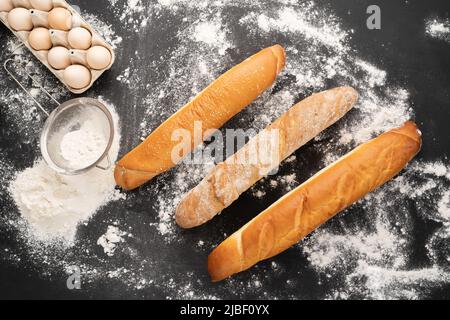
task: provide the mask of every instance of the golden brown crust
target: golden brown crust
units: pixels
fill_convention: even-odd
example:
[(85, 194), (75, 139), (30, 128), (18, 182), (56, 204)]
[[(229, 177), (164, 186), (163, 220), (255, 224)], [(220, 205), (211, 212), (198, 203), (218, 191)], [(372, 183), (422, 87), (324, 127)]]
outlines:
[[(344, 116), (355, 104), (358, 98), (358, 94), (352, 87), (341, 87), (315, 94), (297, 104), (245, 145), (242, 149), (222, 163), (216, 166), (200, 184), (188, 193), (181, 201), (176, 212), (176, 218), (178, 225), (184, 228), (192, 228), (207, 222), (237, 199), (240, 195), (265, 176), (281, 162), (324, 130)], [(251, 162), (246, 164), (238, 163), (240, 159), (256, 150), (258, 160), (266, 159), (268, 156), (261, 154), (268, 151), (259, 149), (259, 144), (264, 142), (265, 137), (270, 138), (269, 132), (277, 132), (278, 138), (278, 147), (279, 155), (271, 167), (260, 161), (256, 163)]]
[(411, 122), (407, 122), (400, 128), (392, 130), (360, 146), (335, 163), (324, 169), (297, 188), (283, 197), (231, 236), (216, 248), (210, 255), (208, 259), (208, 270), (213, 281), (219, 281), (249, 268), (260, 261), (277, 255), (302, 239), (338, 213), (397, 175), (419, 151), (421, 147), (421, 135), (415, 124)]
[[(211, 84), (191, 101), (173, 115), (152, 133), (147, 139), (118, 162), (115, 173), (116, 183), (123, 188), (130, 190), (136, 188), (156, 176), (168, 170), (177, 164), (172, 161), (172, 151), (179, 142), (171, 140), (174, 130), (185, 129), (193, 135), (195, 121), (201, 121), (203, 134), (209, 130), (219, 128), (253, 101), (265, 90), (272, 85), (285, 64), (285, 51), (281, 46), (276, 45), (259, 52), (231, 69)], [(192, 151), (200, 142), (192, 141), (189, 151)]]

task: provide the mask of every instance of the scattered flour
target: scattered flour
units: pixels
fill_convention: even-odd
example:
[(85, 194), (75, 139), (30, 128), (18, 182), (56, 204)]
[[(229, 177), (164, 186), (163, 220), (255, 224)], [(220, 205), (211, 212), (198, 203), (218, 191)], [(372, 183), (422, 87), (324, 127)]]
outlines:
[(112, 257), (114, 254), (116, 249), (119, 244), (125, 241), (123, 237), (128, 233), (121, 231), (118, 227), (114, 226), (108, 226), (107, 232), (98, 239), (97, 244), (99, 245), (103, 248), (104, 252), (107, 256)]
[[(360, 222), (347, 222), (339, 220), (318, 230), (312, 237), (299, 246), (307, 255), (312, 267), (321, 275), (336, 282), (335, 287), (339, 288), (331, 293), (329, 298), (413, 299), (425, 298), (432, 288), (450, 284), (450, 277), (448, 273), (450, 262), (448, 252), (442, 256), (443, 251), (442, 244), (450, 240), (450, 194), (448, 190), (449, 180), (445, 177), (449, 170), (442, 171), (443, 163), (422, 163), (415, 160), (405, 173), (374, 192), (356, 205), (361, 210), (357, 218)], [(410, 254), (413, 247), (413, 220), (414, 216), (413, 212), (427, 220), (432, 220), (443, 224), (428, 241), (426, 248), (430, 261), (429, 267), (411, 265)], [(430, 199), (436, 201), (436, 205), (429, 206)], [(407, 206), (414, 209), (407, 210)]]
[(83, 11), (82, 16), (101, 36), (115, 49), (117, 49), (124, 39), (120, 36), (118, 36), (112, 26), (107, 24), (94, 15), (84, 12)]
[(366, 79), (370, 87), (381, 86), (385, 84), (387, 75), (385, 71), (379, 69), (373, 65), (365, 61), (361, 60), (356, 60), (355, 62), (358, 67), (362, 68), (366, 73)]
[(437, 18), (438, 19), (430, 19), (425, 22), (426, 26), (426, 34), (432, 38), (436, 38), (441, 40), (450, 41), (450, 21), (447, 19), (445, 20)]
[[(128, 96), (138, 119), (134, 136), (145, 137), (161, 123), (231, 66), (260, 49), (277, 41), (287, 49), (287, 66), (276, 85), (230, 122), (227, 127), (261, 130), (297, 102), (311, 93), (339, 85), (352, 85), (360, 92), (360, 104), (342, 120), (315, 140), (314, 147), (321, 167), (331, 163), (360, 143), (413, 117), (407, 89), (388, 84), (394, 83), (376, 61), (367, 61), (349, 44), (354, 31), (345, 29), (333, 12), (311, 1), (271, 0), (252, 2), (241, 0), (212, 1), (164, 0), (149, 2), (134, 0), (109, 0), (109, 10), (120, 23), (114, 30), (93, 16), (87, 15), (87, 20), (103, 33), (106, 39), (117, 46), (123, 40), (114, 33), (120, 28), (124, 39), (130, 37), (129, 30), (135, 32), (138, 38), (150, 36), (151, 26), (173, 23), (177, 32), (162, 39), (153, 39), (160, 56), (151, 56), (141, 46), (135, 56), (146, 58), (145, 69), (138, 58), (130, 62), (129, 88), (143, 88), (145, 99)], [(320, 229), (300, 246), (301, 254), (309, 259), (309, 266), (321, 280), (318, 286), (330, 285), (325, 298), (403, 298), (412, 299), (428, 296), (431, 290), (447, 284), (450, 260), (449, 185), (448, 159), (442, 159), (432, 162), (415, 161), (400, 176), (375, 192)], [(145, 232), (158, 231), (147, 240), (143, 236), (139, 244), (122, 243), (121, 249), (129, 262), (125, 267), (122, 258), (112, 256), (105, 260), (92, 253), (99, 249), (95, 241), (83, 240), (69, 251), (56, 249), (40, 242), (20, 251), (9, 250), (1, 254), (13, 264), (28, 260), (49, 277), (62, 266), (78, 265), (82, 270), (84, 284), (93, 284), (113, 278), (115, 288), (121, 284), (132, 292), (148, 289), (146, 297), (152, 298), (153, 292), (164, 292), (168, 299), (266, 298), (287, 298), (298, 299), (304, 268), (299, 265), (298, 274), (284, 274), (285, 266), (281, 259), (257, 265), (250, 274), (240, 275), (224, 282), (220, 289), (211, 287), (208, 278), (198, 274), (198, 265), (183, 265), (184, 279), (177, 277), (180, 271), (166, 252), (172, 245), (186, 251), (185, 238), (194, 239), (195, 249), (205, 255), (232, 230), (220, 230), (218, 237), (200, 239), (190, 234), (181, 236), (173, 220), (174, 210), (184, 194), (204, 177), (214, 164), (210, 162), (203, 165), (180, 164), (171, 172), (158, 177), (136, 194), (130, 194), (130, 206), (147, 198), (156, 199), (145, 203), (154, 222), (144, 222), (138, 226)], [(6, 121), (16, 124), (22, 142), (31, 145), (42, 120), (35, 109), (16, 107), (29, 104), (28, 98), (14, 91), (5, 91), (0, 96), (0, 103), (7, 108)], [(299, 156), (284, 162), (283, 174), (265, 179), (252, 189), (250, 195), (260, 196), (273, 190), (284, 194), (302, 182), (297, 173), (304, 169)], [(414, 234), (424, 221), (434, 221), (441, 227), (431, 230), (425, 246), (428, 265), (413, 265)], [(14, 207), (2, 207), (1, 230), (18, 230), (19, 234), (25, 234), (29, 223), (13, 215)], [(12, 181), (17, 170), (11, 160), (0, 158), (1, 181)], [(286, 285), (280, 293), (268, 289), (266, 284), (282, 278)], [(128, 219), (124, 218), (116, 228), (126, 230)], [(0, 186), (0, 195), (8, 197), (10, 193)], [(429, 32), (445, 31), (445, 29), (432, 27)], [(127, 128), (127, 135), (133, 136), (132, 128)], [(116, 198), (121, 195), (108, 188)], [(104, 221), (108, 227), (113, 222)]]
[(340, 50), (344, 49), (344, 42), (347, 36), (347, 33), (342, 31), (336, 23), (327, 23), (326, 21), (315, 19), (314, 15), (309, 14), (308, 10), (315, 10), (313, 2), (305, 6), (301, 12), (291, 7), (282, 7), (278, 10), (276, 18), (271, 18), (264, 14), (257, 14), (253, 12), (241, 19), (241, 23), (248, 23), (252, 20), (256, 21), (260, 30), (264, 32), (273, 32), (302, 33), (308, 40), (325, 45), (334, 47)]
[[(413, 117), (408, 91), (400, 87), (387, 86), (388, 74), (372, 62), (363, 60), (348, 43), (353, 31), (343, 29), (333, 14), (319, 8), (311, 2), (298, 4), (286, 1), (286, 6), (276, 10), (270, 14), (257, 5), (239, 2), (239, 7), (247, 11), (237, 22), (247, 31), (247, 42), (258, 43), (261, 38), (284, 38), (287, 55), (287, 68), (280, 78), (290, 79), (271, 94), (265, 94), (240, 114), (233, 124), (243, 128), (262, 129), (298, 101), (313, 92), (328, 89), (330, 80), (337, 84), (354, 86), (360, 93), (360, 101), (356, 108), (333, 129), (326, 132), (316, 142), (316, 148), (323, 156), (323, 166), (330, 164), (347, 151), (381, 133), (399, 125)], [(426, 284), (436, 287), (438, 267), (430, 266), (429, 270), (410, 267), (409, 260), (411, 250), (411, 223), (405, 202), (412, 198), (412, 192), (397, 194), (385, 186), (351, 209), (353, 216), (362, 205), (366, 219), (358, 228), (331, 233), (325, 226), (311, 239), (324, 244), (321, 252), (316, 245), (306, 245), (305, 253), (319, 252), (311, 257), (311, 266), (320, 273), (328, 265), (340, 265), (346, 270), (340, 269), (330, 276), (348, 274), (343, 284), (345, 289), (335, 292), (336, 296), (354, 296), (357, 292), (364, 298), (390, 297), (395, 298), (417, 297), (425, 293), (422, 286)], [(217, 70), (224, 70), (231, 63), (223, 63), (210, 53), (213, 45), (219, 52), (223, 47), (224, 33), (228, 48), (236, 48), (235, 41), (228, 30), (231, 26), (223, 16), (225, 6), (222, 2), (210, 4), (211, 13), (202, 15), (202, 23), (209, 21), (210, 30), (215, 30), (206, 36), (202, 33), (203, 29), (189, 28), (183, 31), (180, 44), (166, 62), (169, 71), (166, 78), (147, 99), (148, 114), (141, 126), (143, 136), (152, 131), (161, 121), (148, 123), (149, 118), (163, 119), (177, 109), (171, 109), (166, 115), (157, 105), (170, 100), (174, 106), (180, 107), (218, 75)], [(155, 205), (159, 218), (156, 227), (168, 242), (176, 241), (177, 237), (173, 220), (173, 212), (181, 197), (206, 174), (208, 165), (202, 168), (192, 168), (182, 164), (173, 171), (173, 182), (158, 182), (149, 188), (149, 192), (157, 194), (159, 200)], [(264, 179), (250, 191), (256, 198), (264, 197), (270, 189), (280, 189), (283, 194), (300, 184), (293, 173)], [(429, 163), (425, 166), (417, 161), (420, 168), (412, 173), (410, 179), (431, 170), (430, 166), (438, 166), (429, 179), (438, 174), (445, 174), (442, 165)], [(182, 1), (158, 1), (170, 9), (181, 6), (187, 10), (192, 10), (189, 4)], [(421, 184), (421, 188), (440, 197), (441, 191), (428, 182)], [(389, 213), (401, 211), (402, 215), (395, 222), (391, 222)], [(384, 206), (387, 198), (397, 200), (390, 206)], [(178, 88), (175, 93), (165, 93), (167, 87)], [(184, 38), (202, 40), (195, 43), (184, 42)], [(351, 287), (352, 279), (361, 285)], [(367, 276), (366, 282), (354, 279)], [(199, 64), (198, 72), (190, 66)], [(319, 257), (322, 250), (326, 250), (324, 257)], [(186, 64), (187, 68), (180, 65), (180, 59)], [(296, 163), (295, 158), (285, 164)], [(369, 226), (376, 226), (375, 230), (370, 230)], [(384, 272), (387, 281), (382, 281)], [(430, 210), (437, 210), (437, 204)], [(192, 20), (193, 26), (199, 22)], [(178, 81), (188, 79), (187, 83)], [(432, 271), (428, 278), (427, 271)]]
[[(221, 29), (223, 24), (219, 21), (208, 21), (197, 24), (194, 28), (193, 35), (194, 41), (202, 42), (212, 47), (213, 48), (217, 48), (220, 55), (224, 55), (227, 49), (231, 46), (229, 42), (227, 42), (225, 32)], [(204, 69), (201, 71), (206, 72), (206, 70)]]
[(117, 78), (117, 80), (121, 82), (129, 85), (131, 82), (129, 78), (130, 78), (130, 69), (128, 66)]
[(130, 30), (130, 29), (135, 32), (139, 32), (143, 28), (145, 28), (148, 24), (150, 17), (147, 13), (147, 7), (144, 0), (127, 0), (123, 1), (119, 0), (109, 0), (109, 1), (120, 21), (123, 26)]

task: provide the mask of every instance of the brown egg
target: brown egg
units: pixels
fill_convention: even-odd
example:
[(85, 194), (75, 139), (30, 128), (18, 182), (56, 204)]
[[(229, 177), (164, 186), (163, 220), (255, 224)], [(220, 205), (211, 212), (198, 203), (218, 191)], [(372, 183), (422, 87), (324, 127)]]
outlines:
[(51, 67), (58, 70), (66, 69), (67, 67), (71, 65), (69, 50), (68, 49), (64, 47), (59, 46), (51, 49), (48, 54), (48, 61)]
[(51, 10), (48, 17), (49, 26), (53, 29), (68, 31), (71, 29), (72, 23), (72, 16), (70, 12), (66, 9), (58, 7)]
[(18, 7), (27, 8), (25, 9), (30, 9), (32, 8), (31, 4), (29, 0), (12, 0), (12, 2), (13, 6), (17, 8)]
[(91, 79), (91, 72), (85, 67), (81, 65), (72, 65), (65, 69), (64, 74), (64, 80), (68, 86), (74, 89), (81, 89), (85, 88), (90, 85)]
[(92, 43), (92, 36), (90, 32), (86, 29), (81, 27), (77, 27), (73, 29), (68, 33), (68, 40), (69, 44), (73, 49), (86, 50), (90, 48)]
[(9, 24), (13, 30), (18, 31), (29, 31), (33, 29), (33, 25), (31, 15), (28, 9), (22, 8), (15, 8), (8, 13), (8, 17), (7, 19)]
[(53, 45), (51, 39), (49, 30), (45, 28), (40, 27), (32, 30), (29, 36), (28, 41), (30, 45), (33, 49), (38, 51), (43, 50), (49, 50)]
[(7, 12), (11, 11), (14, 7), (11, 0), (0, 0), (0, 12)]
[(30, 0), (31, 6), (35, 9), (48, 12), (53, 9), (53, 1), (51, 0)]
[(86, 55), (88, 65), (93, 69), (100, 70), (106, 68), (110, 65), (112, 58), (111, 52), (106, 48), (102, 46), (94, 46), (87, 51), (87, 57)]

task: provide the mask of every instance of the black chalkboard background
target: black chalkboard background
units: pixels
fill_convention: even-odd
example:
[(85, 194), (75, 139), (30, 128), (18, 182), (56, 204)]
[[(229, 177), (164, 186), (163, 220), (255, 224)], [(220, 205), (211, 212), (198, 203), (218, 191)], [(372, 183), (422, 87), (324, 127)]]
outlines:
[[(364, 58), (374, 62), (388, 72), (391, 81), (399, 83), (410, 92), (417, 121), (424, 134), (424, 146), (419, 157), (425, 160), (441, 159), (449, 156), (450, 127), (448, 123), (450, 112), (450, 43), (425, 37), (425, 18), (435, 15), (445, 18), (450, 17), (450, 2), (446, 0), (410, 1), (398, 1), (386, 0), (370, 1), (341, 0), (337, 1), (315, 1), (320, 5), (328, 7), (341, 19), (344, 27), (355, 30), (351, 42)], [(0, 298), (149, 298), (164, 299), (168, 294), (160, 290), (145, 290), (136, 292), (117, 283), (94, 283), (78, 291), (68, 291), (65, 285), (65, 272), (48, 277), (33, 269), (31, 260), (16, 265), (0, 260)], [(179, 277), (185, 277), (183, 265), (198, 266), (199, 278), (206, 279), (207, 275), (204, 267), (207, 251), (203, 256), (189, 251), (189, 241), (195, 242), (202, 236), (207, 236), (216, 231), (212, 225), (192, 232), (181, 232), (181, 236), (187, 239), (182, 247), (155, 244), (152, 250), (161, 250), (163, 259), (179, 271)], [(123, 122), (123, 131), (134, 125), (136, 121), (126, 108), (131, 93), (114, 81), (123, 69), (118, 67), (102, 76), (88, 93), (89, 96), (104, 95), (117, 106)], [(0, 105), (0, 150), (21, 169), (31, 165), (36, 157), (34, 148), (16, 145), (14, 133), (10, 131)], [(122, 51), (116, 65), (123, 66), (134, 53), (137, 47), (148, 46), (149, 51), (158, 50), (156, 43), (167, 45), (163, 32), (159, 33), (157, 28), (148, 34), (148, 41), (143, 45), (133, 32), (117, 27), (118, 33), (125, 39)], [(268, 198), (256, 205), (251, 202), (251, 198), (244, 195), (230, 210), (240, 212), (240, 218), (232, 221), (219, 217), (215, 222), (230, 233), (277, 199)], [(265, 290), (277, 292), (280, 298), (292, 297), (313, 299), (322, 297), (326, 288), (318, 286), (313, 274), (292, 290), (280, 286), (284, 279), (266, 284)], [(143, 207), (129, 202), (126, 207), (108, 208), (111, 215), (128, 219), (131, 225), (137, 226), (151, 220), (143, 202)], [(84, 11), (97, 15), (104, 21), (111, 24), (117, 23), (106, 0), (97, 1), (79, 0), (73, 2), (82, 7)], [(369, 31), (366, 26), (366, 8), (372, 4), (378, 4), (382, 9), (382, 30)], [(287, 274), (299, 272), (297, 266), (303, 262), (294, 251), (289, 250), (276, 258), (278, 262), (284, 266)], [(14, 234), (2, 233), (0, 237), (0, 249), (15, 248)], [(450, 288), (435, 288), (429, 298), (450, 298)], [(16, 85), (2, 74), (0, 78), (0, 94)], [(219, 285), (215, 291), (221, 298), (235, 298), (236, 294)], [(0, 46), (13, 36), (4, 26), (0, 24)], [(137, 142), (124, 134), (122, 154)], [(249, 293), (241, 298), (265, 298)], [(9, 199), (0, 199), (0, 207), (7, 206)], [(138, 236), (157, 239), (155, 235), (144, 233)], [(421, 265), (423, 256), (418, 253), (416, 264)], [(250, 277), (248, 272), (239, 279), (244, 280)], [(418, 244), (425, 235), (417, 234)], [(169, 22), (164, 33), (171, 30)], [(258, 51), (258, 46), (247, 51)], [(6, 56), (0, 51), (1, 59)]]

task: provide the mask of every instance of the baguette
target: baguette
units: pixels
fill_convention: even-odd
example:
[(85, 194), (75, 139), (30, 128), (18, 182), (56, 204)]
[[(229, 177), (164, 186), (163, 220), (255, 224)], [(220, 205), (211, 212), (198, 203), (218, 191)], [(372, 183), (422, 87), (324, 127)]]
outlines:
[[(196, 227), (208, 221), (236, 200), (244, 192), (274, 169), (285, 159), (298, 149), (341, 118), (354, 106), (358, 98), (358, 93), (351, 87), (341, 87), (313, 95), (294, 106), (271, 125), (264, 130), (235, 154), (222, 163), (216, 166), (201, 183), (186, 195), (179, 204), (176, 211), (176, 220), (179, 226), (186, 228)], [(261, 153), (270, 153), (270, 150), (258, 148), (259, 144), (270, 144), (264, 139), (271, 139), (270, 132), (276, 132), (278, 136), (278, 154), (273, 161), (265, 162), (270, 157)], [(257, 161), (253, 162), (242, 163), (239, 159), (245, 159), (246, 154), (250, 154), (255, 150)]]
[[(202, 122), (202, 138), (206, 131), (210, 132), (221, 127), (229, 120), (259, 96), (263, 91), (272, 86), (277, 76), (285, 66), (285, 51), (281, 46), (275, 45), (259, 52), (231, 69), (216, 80), (160, 126), (142, 143), (119, 161), (115, 169), (115, 182), (124, 189), (131, 190), (136, 188), (176, 165), (172, 158), (172, 150), (180, 143), (172, 140), (172, 135), (175, 130), (182, 129), (188, 130), (194, 137), (194, 127), (196, 122)], [(184, 157), (202, 142), (201, 141), (192, 141)]]
[(397, 175), (419, 151), (421, 147), (421, 134), (414, 123), (408, 122), (401, 127), (388, 132), (360, 146), (330, 166), (324, 169), (297, 188), (283, 197), (231, 236), (216, 248), (210, 255), (208, 259), (208, 270), (213, 281), (220, 281), (234, 274), (250, 268), (258, 262), (272, 257), (282, 252), (309, 234), (321, 225), (343, 210)]

